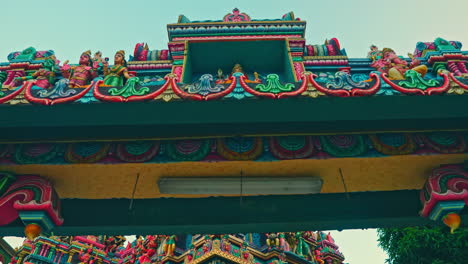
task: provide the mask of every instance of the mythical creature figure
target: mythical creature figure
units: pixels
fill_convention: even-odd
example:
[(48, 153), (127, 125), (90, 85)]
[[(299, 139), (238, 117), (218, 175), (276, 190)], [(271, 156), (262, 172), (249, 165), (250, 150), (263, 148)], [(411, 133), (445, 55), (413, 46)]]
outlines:
[(280, 241), (278, 237), (278, 234), (274, 233), (270, 233), (266, 235), (268, 236), (267, 237), (266, 242), (270, 249), (273, 248), (279, 248), (280, 246)]
[(410, 64), (405, 60), (396, 55), (393, 49), (388, 48), (384, 48), (381, 52), (381, 57), (379, 52), (375, 50), (374, 60), (371, 66), (375, 68), (380, 72), (388, 74), (389, 79), (394, 80), (405, 80), (404, 73), (410, 69), (411, 69), (419, 73), (423, 76), (427, 73), (428, 68), (424, 65), (420, 65), (420, 61), (411, 56), (410, 56), (412, 60)]

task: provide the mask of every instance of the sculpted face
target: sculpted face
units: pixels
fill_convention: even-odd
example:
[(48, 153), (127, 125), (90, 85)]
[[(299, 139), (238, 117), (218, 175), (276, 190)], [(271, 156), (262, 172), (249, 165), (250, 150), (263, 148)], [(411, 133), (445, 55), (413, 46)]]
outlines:
[(114, 58), (114, 64), (122, 64), (123, 62), (123, 56), (121, 54), (117, 53)]
[(384, 58), (392, 60), (398, 57), (395, 52), (391, 51), (387, 51), (389, 52), (386, 52), (382, 55), (384, 55)]
[(79, 64), (83, 65), (84, 64), (88, 65), (90, 60), (90, 57), (88, 55), (84, 54), (83, 53), (80, 57), (80, 59)]

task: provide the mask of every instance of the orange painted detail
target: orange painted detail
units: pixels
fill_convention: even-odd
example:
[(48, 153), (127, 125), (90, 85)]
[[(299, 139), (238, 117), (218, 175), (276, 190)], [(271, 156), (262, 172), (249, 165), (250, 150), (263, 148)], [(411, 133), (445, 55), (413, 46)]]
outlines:
[(459, 228), (461, 221), (461, 219), (459, 215), (455, 213), (448, 213), (443, 219), (444, 224), (446, 224), (449, 228), (450, 226), (450, 232), (453, 234), (455, 230)]
[(42, 230), (42, 229), (39, 225), (35, 224), (28, 224), (25, 228), (24, 232), (26, 237), (30, 240), (32, 241), (41, 234)]

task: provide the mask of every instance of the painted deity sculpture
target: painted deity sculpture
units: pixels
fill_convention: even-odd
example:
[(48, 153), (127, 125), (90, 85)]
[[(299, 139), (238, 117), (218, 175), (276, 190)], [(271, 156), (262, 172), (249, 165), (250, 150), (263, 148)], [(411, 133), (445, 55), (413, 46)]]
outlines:
[(267, 235), (267, 239), (266, 242), (270, 249), (271, 248), (278, 248), (280, 245), (280, 241), (278, 236), (279, 235), (275, 233), (271, 233)]
[(232, 82), (231, 77), (235, 73), (243, 73), (246, 78), (245, 81), (247, 83), (261, 83), (261, 80), (257, 72), (254, 72), (254, 74), (255, 80), (253, 81), (248, 79), (248, 77), (246, 73), (245, 73), (241, 64), (235, 64), (230, 75), (226, 79), (222, 79), (222, 72), (219, 68), (218, 73), (218, 79), (216, 82), (217, 84), (224, 83), (228, 84)]
[(68, 79), (68, 84), (69, 88), (82, 88), (90, 84), (93, 79), (97, 77), (97, 69), (93, 67), (93, 63), (91, 57), (91, 51), (86, 51), (81, 54), (78, 66), (71, 66), (66, 62), (61, 68), (62, 74), (64, 78)]
[(396, 55), (396, 54), (392, 49), (388, 48), (384, 48), (381, 52), (381, 57), (380, 53), (375, 46), (372, 46), (370, 54), (375, 61), (370, 65), (375, 68), (379, 71), (383, 73), (387, 73), (390, 80), (403, 80), (406, 78), (404, 76), (405, 72), (411, 69), (419, 73), (423, 77), (427, 73), (428, 68), (424, 65), (420, 65), (420, 61), (412, 57), (412, 61), (408, 66), (408, 62)]
[(174, 252), (176, 244), (175, 245), (177, 238), (175, 235), (172, 235), (167, 237), (164, 247), (164, 252), (166, 256), (170, 256), (174, 255)]
[(368, 52), (367, 58), (369, 58), (375, 61), (376, 60), (381, 58), (382, 56), (382, 51), (380, 51), (376, 45), (371, 45), (370, 47), (371, 51)]
[(19, 77), (15, 78), (15, 81), (18, 82), (35, 79), (35, 85), (42, 88), (47, 89), (53, 86), (56, 79), (56, 71), (58, 71), (57, 63), (55, 59), (53, 58), (47, 58), (42, 64), (42, 68), (33, 73), (31, 76), (27, 76)]
[(128, 70), (126, 66), (125, 53), (122, 49), (121, 51), (117, 51), (114, 57), (114, 65), (109, 68), (107, 61), (103, 61), (104, 73), (105, 76), (104, 81), (104, 85), (109, 86), (123, 86), (125, 82), (125, 79), (130, 79), (131, 77), (128, 72)]
[[(93, 62), (93, 66), (94, 68), (98, 68), (99, 66), (99, 64), (103, 64), (104, 63), (104, 59), (102, 57), (102, 53), (101, 51), (97, 51), (94, 55), (92, 60)], [(106, 59), (108, 59), (107, 57)]]
[(279, 233), (279, 237), (280, 249), (284, 251), (290, 251), (290, 246), (286, 239), (286, 238), (284, 233)]

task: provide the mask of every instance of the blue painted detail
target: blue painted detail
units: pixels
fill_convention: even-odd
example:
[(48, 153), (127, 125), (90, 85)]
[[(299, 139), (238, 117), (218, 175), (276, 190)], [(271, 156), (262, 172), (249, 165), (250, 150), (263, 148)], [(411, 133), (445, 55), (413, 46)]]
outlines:
[(193, 94), (207, 95), (211, 93), (214, 93), (219, 92), (225, 89), (224, 85), (216, 84), (214, 82), (213, 76), (210, 74), (203, 74), (196, 83), (185, 86), (185, 90), (186, 89), (188, 93)]
[(261, 243), (261, 234), (257, 233), (252, 233), (252, 240), (253, 244), (257, 246), (257, 247), (261, 247), (262, 246)]
[(466, 203), (462, 200), (460, 201), (450, 201), (438, 202), (434, 208), (429, 216), (430, 219), (436, 221), (442, 220), (443, 217), (449, 213), (457, 213), (461, 211), (464, 207)]
[(254, 146), (255, 138), (247, 137), (235, 137), (233, 138), (228, 138), (224, 139), (224, 144), (231, 150), (239, 153), (248, 152), (248, 151), (252, 150), (253, 146)]
[(192, 240), (193, 236), (190, 234), (189, 233), (186, 237), (186, 244), (185, 246), (188, 250), (192, 244)]
[(232, 92), (225, 96), (224, 98), (229, 98), (242, 99), (250, 97), (254, 97), (255, 96), (251, 94), (247, 92), (246, 92), (240, 84), (240, 80), (239, 77), (244, 75), (241, 73), (240, 73), (237, 72), (232, 75), (235, 77), (236, 77), (237, 82), (235, 87)]
[(44, 232), (48, 232), (53, 229), (55, 225), (50, 218), (46, 212), (42, 211), (20, 211), (19, 214), (20, 218), (25, 225), (32, 224), (37, 224), (41, 226)]
[[(84, 103), (90, 103), (97, 102), (100, 100), (98, 100), (94, 97), (93, 90), (94, 89), (90, 89), (84, 96), (77, 100), (77, 102)], [(99, 80), (103, 80), (103, 78), (102, 77), (98, 77), (93, 80), (95, 82), (97, 82)]]
[(341, 89), (350, 90), (354, 88), (367, 88), (371, 85), (367, 82), (359, 81), (357, 82), (352, 79), (351, 75), (347, 73), (342, 71), (339, 71), (334, 74), (333, 79), (328, 81), (326, 85), (327, 88), (332, 89)]

